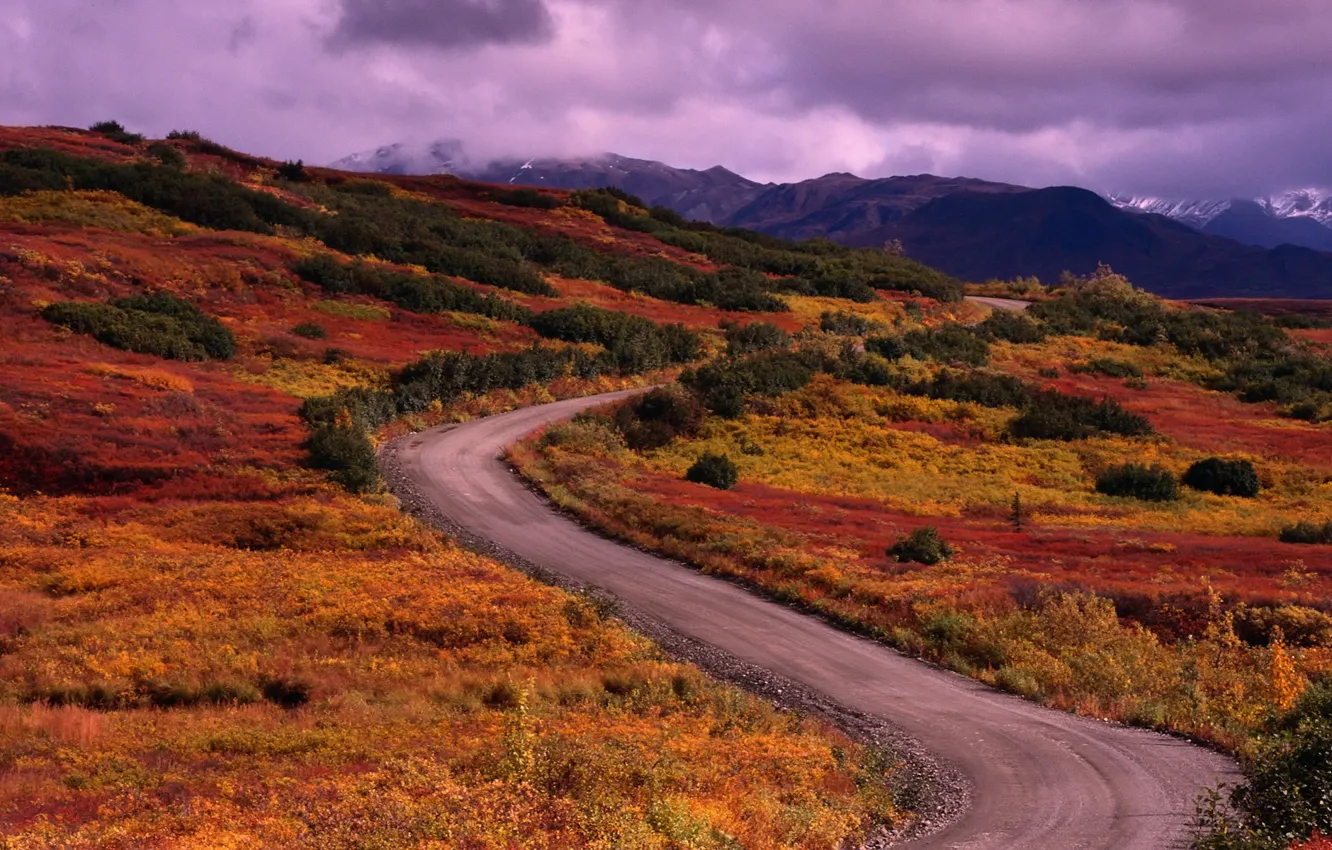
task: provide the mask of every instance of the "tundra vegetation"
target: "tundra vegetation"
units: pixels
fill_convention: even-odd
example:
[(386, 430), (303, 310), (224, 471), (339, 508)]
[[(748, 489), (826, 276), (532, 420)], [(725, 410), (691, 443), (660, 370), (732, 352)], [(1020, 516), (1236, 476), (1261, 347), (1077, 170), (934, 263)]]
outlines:
[[(910, 815), (890, 755), (853, 742), (816, 720), (784, 712), (671, 660), (621, 626), (607, 603), (544, 586), (455, 544), (397, 510), (379, 482), (375, 448), (393, 433), (558, 398), (660, 382), (726, 345), (721, 325), (747, 316), (625, 291), (593, 274), (676, 267), (704, 293), (734, 272), (637, 232), (618, 231), (562, 194), (511, 193), (440, 178), (380, 182), (251, 158), (186, 131), (152, 144), (108, 123), (90, 132), (0, 129), (0, 796), (0, 846), (637, 847), (838, 847)], [(793, 294), (801, 312), (850, 308), (890, 317), (897, 307)], [(767, 287), (733, 305), (794, 312)], [(670, 427), (689, 434), (703, 414), (686, 408)]]

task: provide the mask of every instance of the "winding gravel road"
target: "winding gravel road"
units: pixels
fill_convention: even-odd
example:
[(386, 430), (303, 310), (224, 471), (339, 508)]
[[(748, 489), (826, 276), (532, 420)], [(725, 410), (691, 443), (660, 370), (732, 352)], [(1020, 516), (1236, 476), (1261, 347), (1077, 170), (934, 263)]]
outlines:
[(1184, 846), (1196, 798), (1205, 786), (1235, 779), (1235, 765), (1227, 758), (1177, 739), (1048, 710), (917, 661), (674, 562), (625, 547), (585, 530), (532, 493), (499, 458), (503, 449), (539, 427), (632, 393), (619, 393), (556, 403), (413, 435), (395, 445), (398, 474), (447, 521), (555, 573), (613, 594), (628, 608), (658, 619), (682, 634), (806, 686), (855, 711), (885, 719), (971, 781), (971, 805), (940, 830), (908, 841), (906, 847), (1010, 850), (1080, 848), (1127, 850)]

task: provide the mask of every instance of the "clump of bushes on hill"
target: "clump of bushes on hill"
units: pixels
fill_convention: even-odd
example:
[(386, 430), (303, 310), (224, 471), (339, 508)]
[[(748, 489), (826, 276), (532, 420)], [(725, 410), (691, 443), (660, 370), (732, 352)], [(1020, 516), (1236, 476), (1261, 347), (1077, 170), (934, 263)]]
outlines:
[(1246, 780), (1231, 792), (1229, 807), (1217, 794), (1202, 808), (1200, 824), (1205, 830), (1194, 840), (1194, 850), (1284, 850), (1317, 834), (1332, 835), (1332, 681), (1324, 680), (1309, 688), (1294, 709), (1270, 722), (1267, 736), (1259, 738), (1259, 750), (1245, 765)]
[(165, 166), (176, 169), (184, 169), (188, 163), (184, 154), (175, 147), (165, 142), (154, 142), (148, 146), (148, 153)]
[(1178, 499), (1180, 494), (1178, 481), (1170, 471), (1158, 465), (1148, 466), (1140, 464), (1130, 463), (1108, 468), (1099, 475), (1096, 482), (1096, 491), (1109, 496), (1132, 498), (1144, 501), (1164, 502)]
[(825, 333), (843, 336), (865, 336), (876, 330), (883, 328), (881, 324), (850, 312), (840, 311), (825, 311), (820, 318), (820, 329)]
[(1075, 364), (1069, 368), (1071, 372), (1086, 374), (1099, 374), (1123, 379), (1144, 377), (1142, 370), (1130, 362), (1114, 358), (1106, 357), (1104, 358), (1095, 358), (1084, 364)]
[(677, 384), (659, 388), (616, 409), (614, 421), (629, 448), (638, 451), (650, 450), (666, 446), (679, 437), (693, 436), (698, 433), (706, 412), (692, 393)]
[(45, 320), (68, 328), (76, 333), (89, 335), (106, 345), (125, 350), (171, 359), (193, 361), (231, 358), (236, 352), (235, 340), (230, 331), (189, 302), (163, 292), (118, 299), (110, 303), (90, 302), (56, 302), (45, 307), (41, 314)]
[(326, 339), (328, 335), (327, 331), (323, 326), (316, 322), (307, 321), (300, 323), (293, 327), (291, 331), (294, 335), (313, 340), (319, 340)]
[(315, 428), (304, 445), (309, 455), (309, 463), (312, 468), (330, 471), (330, 477), (354, 493), (368, 492), (377, 488), (380, 480), (374, 446), (365, 430), (349, 423), (335, 423)]
[(811, 357), (801, 352), (783, 351), (768, 351), (742, 358), (708, 364), (696, 370), (681, 375), (680, 382), (695, 392), (709, 411), (724, 418), (736, 418), (744, 413), (747, 395), (775, 396), (800, 389), (809, 384), (821, 364), (811, 363)]
[(686, 471), (686, 480), (721, 490), (728, 490), (734, 487), (738, 481), (738, 469), (726, 455), (707, 452)]
[(530, 321), (532, 314), (530, 310), (492, 294), (482, 294), (474, 289), (437, 276), (429, 276), (397, 271), (384, 266), (361, 262), (343, 264), (330, 254), (316, 254), (293, 263), (292, 272), (329, 293), (366, 295), (388, 301), (410, 312), (433, 314), (447, 312), (462, 312), (522, 323)]
[(889, 556), (902, 563), (912, 562), (931, 566), (950, 559), (955, 555), (954, 549), (940, 534), (937, 528), (930, 525), (914, 530), (911, 534), (901, 538), (886, 551)]
[(1280, 531), (1280, 540), (1286, 543), (1312, 545), (1332, 545), (1332, 522), (1328, 522), (1321, 525), (1305, 520), (1284, 528)]
[(143, 135), (128, 132), (118, 121), (103, 121), (94, 124), (90, 127), (90, 131), (100, 134), (113, 141), (129, 145), (136, 145), (145, 140)]
[(793, 343), (790, 335), (776, 326), (765, 322), (755, 322), (746, 325), (730, 324), (725, 329), (728, 356), (736, 357), (773, 349), (789, 348)]
[(549, 210), (556, 209), (562, 205), (558, 198), (532, 188), (500, 189), (491, 190), (487, 195), (488, 199), (508, 206)]
[(871, 338), (866, 340), (866, 350), (895, 361), (908, 356), (921, 360), (933, 360), (943, 363), (961, 363), (973, 366), (983, 366), (990, 360), (989, 344), (972, 329), (956, 324), (950, 324), (931, 329), (915, 329), (901, 336)]
[(545, 338), (580, 343), (595, 343), (605, 348), (619, 369), (628, 372), (643, 372), (699, 359), (700, 345), (697, 334), (680, 325), (658, 325), (647, 319), (584, 304), (577, 305), (536, 314), (528, 323), (536, 332)]
[(1017, 344), (1031, 344), (1043, 342), (1046, 337), (1046, 332), (1043, 326), (1022, 313), (1008, 310), (995, 310), (978, 327), (978, 332), (986, 339), (992, 341), (1005, 341)]
[(1252, 463), (1246, 460), (1229, 460), (1213, 457), (1195, 463), (1187, 470), (1182, 479), (1184, 484), (1194, 490), (1222, 495), (1250, 498), (1258, 496), (1261, 490), (1261, 483), (1257, 472)]
[(1096, 401), (1044, 389), (1034, 394), (1027, 405), (1009, 427), (1011, 435), (1018, 438), (1047, 439), (1069, 441), (1083, 439), (1101, 434), (1112, 434), (1131, 437), (1152, 435), (1154, 430), (1146, 418), (1123, 409), (1114, 399), (1108, 398)]

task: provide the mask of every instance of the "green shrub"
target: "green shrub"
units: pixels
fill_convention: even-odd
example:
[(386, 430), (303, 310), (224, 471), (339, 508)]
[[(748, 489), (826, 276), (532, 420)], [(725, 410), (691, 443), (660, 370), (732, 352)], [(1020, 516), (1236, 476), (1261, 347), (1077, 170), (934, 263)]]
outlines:
[(1105, 433), (1131, 437), (1151, 435), (1155, 431), (1146, 418), (1123, 409), (1114, 399), (1106, 398), (1098, 402), (1049, 390), (1043, 390), (1033, 395), (1029, 404), (1010, 426), (1011, 436), (1022, 438), (1063, 440), (1068, 441), (1082, 439)]
[(656, 389), (636, 400), (623, 405), (615, 411), (614, 420), (628, 447), (637, 451), (656, 449), (669, 444), (678, 437), (697, 435), (706, 413), (697, 398), (682, 386), (672, 385)]
[(776, 326), (765, 322), (754, 322), (746, 325), (733, 324), (726, 327), (727, 351), (729, 356), (739, 356), (772, 349), (789, 348), (793, 342), (790, 335)]
[(307, 321), (297, 324), (291, 331), (294, 335), (309, 339), (316, 340), (326, 339), (328, 336), (327, 330), (321, 325), (316, 322)]
[(1086, 374), (1100, 374), (1118, 378), (1143, 378), (1143, 372), (1135, 365), (1122, 359), (1108, 358), (1095, 358), (1085, 364), (1077, 364), (1070, 367), (1070, 371)]
[(1192, 489), (1216, 494), (1252, 498), (1258, 496), (1261, 490), (1261, 484), (1257, 472), (1252, 463), (1246, 460), (1226, 460), (1213, 457), (1193, 464), (1183, 476), (1183, 483)]
[(528, 323), (542, 337), (570, 342), (598, 344), (605, 348), (620, 369), (631, 372), (644, 372), (697, 359), (700, 353), (698, 335), (680, 325), (658, 325), (647, 319), (584, 304), (537, 313)]
[(711, 412), (724, 418), (734, 418), (743, 414), (747, 394), (774, 396), (800, 389), (809, 384), (816, 371), (816, 366), (811, 364), (808, 357), (800, 352), (784, 351), (768, 351), (733, 360), (711, 363), (682, 375), (679, 381), (697, 393)]
[(1301, 521), (1293, 525), (1283, 528), (1280, 533), (1280, 540), (1286, 543), (1312, 545), (1332, 545), (1332, 522), (1328, 522), (1321, 525), (1307, 521)]
[(861, 316), (852, 313), (841, 311), (829, 311), (821, 314), (820, 321), (820, 328), (823, 332), (843, 336), (864, 336), (870, 333), (877, 324)]
[(289, 161), (284, 162), (276, 168), (278, 178), (285, 180), (300, 183), (310, 182), (311, 178), (309, 174), (305, 171), (303, 161), (299, 160), (293, 162)]
[(500, 189), (492, 190), (488, 195), (489, 199), (505, 205), (517, 207), (551, 210), (558, 208), (562, 205), (560, 200), (556, 197), (539, 191), (533, 188), (520, 188), (516, 189)]
[(112, 140), (123, 144), (134, 145), (141, 143), (145, 138), (141, 135), (128, 132), (118, 121), (103, 121), (92, 125), (89, 129)]
[(363, 429), (354, 425), (331, 424), (315, 429), (305, 443), (310, 467), (329, 471), (332, 478), (353, 493), (362, 493), (377, 489), (380, 479), (374, 446)]
[(89, 335), (106, 345), (125, 350), (177, 360), (194, 361), (209, 359), (228, 359), (236, 353), (235, 339), (229, 330), (188, 302), (166, 293), (160, 292), (120, 299), (109, 304), (96, 302), (55, 302), (45, 307), (41, 315), (47, 321), (64, 326), (77, 333)]
[(961, 363), (973, 366), (982, 366), (989, 361), (989, 344), (972, 329), (955, 323), (932, 329), (916, 329), (898, 337), (877, 337), (866, 340), (866, 349), (890, 360), (898, 360), (907, 356), (922, 360), (933, 360), (943, 363)]
[(1179, 485), (1174, 475), (1158, 464), (1150, 467), (1140, 464), (1130, 463), (1125, 465), (1108, 468), (1098, 476), (1096, 483), (1097, 492), (1110, 496), (1132, 498), (1144, 501), (1172, 501), (1179, 498)]
[(702, 484), (721, 490), (728, 490), (734, 487), (738, 480), (738, 471), (734, 463), (724, 454), (709, 453), (704, 454), (699, 460), (692, 465), (686, 473), (686, 480), (695, 483)]
[(1017, 344), (1032, 344), (1042, 342), (1046, 337), (1045, 329), (1039, 323), (1022, 313), (1006, 310), (995, 310), (977, 327), (980, 334), (990, 341), (1005, 341)]
[(955, 553), (950, 544), (939, 535), (938, 529), (931, 525), (914, 530), (911, 534), (900, 538), (886, 553), (900, 562), (913, 562), (928, 565), (934, 565), (952, 558)]
[(924, 396), (936, 399), (975, 403), (990, 407), (1012, 407), (1021, 408), (1030, 402), (1033, 391), (1022, 381), (1012, 376), (981, 371), (965, 372), (942, 368), (932, 379), (900, 385), (899, 390), (907, 394)]
[(184, 154), (175, 147), (164, 142), (154, 142), (148, 146), (148, 153), (164, 165), (171, 168), (182, 169), (186, 167), (188, 163)]

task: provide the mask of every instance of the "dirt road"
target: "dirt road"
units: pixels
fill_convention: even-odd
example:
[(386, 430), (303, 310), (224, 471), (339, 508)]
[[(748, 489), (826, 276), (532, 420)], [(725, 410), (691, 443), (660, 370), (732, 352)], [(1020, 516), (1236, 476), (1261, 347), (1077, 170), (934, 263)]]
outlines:
[(903, 845), (918, 848), (957, 848), (1001, 850), (1083, 848), (1126, 850), (1180, 846), (1185, 842), (1196, 796), (1206, 786), (1234, 777), (1232, 761), (1174, 738), (1054, 712), (932, 667), (676, 563), (628, 548), (584, 530), (533, 495), (498, 458), (503, 449), (539, 427), (623, 395), (613, 395), (565, 401), (415, 435), (397, 444), (397, 467), (413, 488), (451, 522), (553, 572), (608, 591), (630, 608), (665, 622), (679, 632), (809, 687), (852, 709), (885, 718), (965, 775), (973, 785), (971, 805), (946, 828)]

